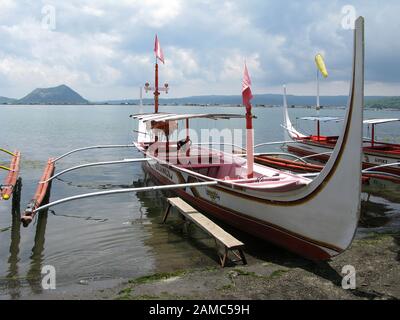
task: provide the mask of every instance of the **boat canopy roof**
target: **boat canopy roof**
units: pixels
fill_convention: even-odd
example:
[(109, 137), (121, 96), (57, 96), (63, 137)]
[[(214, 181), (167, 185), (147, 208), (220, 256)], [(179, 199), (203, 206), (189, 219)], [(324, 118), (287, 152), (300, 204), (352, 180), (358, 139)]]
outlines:
[(372, 119), (364, 120), (363, 123), (366, 124), (377, 124), (388, 123), (393, 122), (400, 121), (400, 119), (396, 118), (392, 118), (390, 119)]
[(343, 119), (338, 117), (319, 117), (312, 116), (308, 117), (303, 117), (299, 118), (300, 120), (317, 121), (323, 122), (336, 121), (336, 122), (343, 121)]
[(130, 116), (135, 119), (143, 120), (143, 122), (152, 121), (174, 121), (187, 119), (198, 118), (204, 118), (216, 120), (219, 119), (245, 118), (245, 115), (237, 114), (181, 114), (163, 113), (151, 114), (138, 114)]

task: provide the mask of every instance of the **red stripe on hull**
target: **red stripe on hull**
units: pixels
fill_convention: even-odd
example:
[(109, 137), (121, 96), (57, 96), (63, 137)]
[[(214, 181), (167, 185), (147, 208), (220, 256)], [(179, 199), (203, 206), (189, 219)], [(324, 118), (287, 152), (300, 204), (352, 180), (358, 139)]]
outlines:
[[(246, 217), (201, 199), (194, 197), (182, 190), (174, 190), (174, 192), (187, 201), (197, 209), (207, 213), (225, 222), (230, 225), (257, 237), (285, 248), (301, 256), (314, 261), (321, 261), (330, 259), (332, 256), (327, 251), (316, 245), (301, 239), (265, 224), (260, 221)], [(170, 184), (173, 182), (158, 174), (157, 172), (145, 165), (144, 168), (158, 181), (163, 184)]]

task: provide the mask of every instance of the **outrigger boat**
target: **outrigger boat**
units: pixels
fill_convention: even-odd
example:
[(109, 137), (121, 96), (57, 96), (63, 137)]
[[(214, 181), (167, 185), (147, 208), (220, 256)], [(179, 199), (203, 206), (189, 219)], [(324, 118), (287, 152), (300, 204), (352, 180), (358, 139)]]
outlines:
[[(300, 255), (315, 260), (326, 260), (344, 251), (352, 243), (359, 217), (361, 178), (361, 157), (364, 75), (364, 20), (360, 17), (356, 23), (354, 46), (353, 72), (348, 106), (343, 131), (327, 164), (314, 180), (258, 164), (254, 165), (247, 149), (247, 160), (237, 155), (209, 148), (191, 145), (189, 135), (182, 141), (168, 141), (170, 128), (176, 127), (179, 120), (184, 120), (189, 131), (189, 120), (197, 117), (213, 119), (230, 118), (234, 115), (188, 114), (180, 115), (165, 113), (143, 114), (133, 116), (138, 122), (138, 139), (135, 145), (147, 158), (154, 160), (143, 163), (143, 168), (160, 183), (165, 185), (195, 182), (217, 182), (203, 188), (194, 187), (175, 190), (178, 195), (195, 207), (244, 231), (288, 249)], [(165, 132), (166, 141), (160, 141), (159, 136)], [(248, 170), (252, 165), (254, 169), (250, 177)], [(154, 94), (158, 95), (157, 89)]]
[[(289, 117), (286, 96), (286, 89), (284, 86), (284, 122), (283, 126), (287, 134), (289, 140), (297, 143), (287, 145), (287, 150), (292, 153), (322, 162), (326, 162), (329, 158), (338, 140), (338, 136), (325, 136), (320, 134), (320, 125), (324, 122), (339, 122), (343, 120), (337, 117), (302, 117), (300, 120), (312, 121), (317, 123), (317, 135), (307, 135), (300, 132), (294, 127)], [(396, 122), (400, 121), (397, 117), (390, 119), (370, 119), (362, 121), (366, 125), (371, 126), (371, 138), (364, 138), (363, 145), (363, 170), (378, 171), (382, 173), (394, 174), (396, 178), (400, 178), (400, 145), (391, 143), (376, 141), (375, 136), (376, 126), (380, 124)]]
[(0, 151), (7, 154), (11, 156), (11, 161), (9, 167), (0, 165), (0, 170), (7, 171), (8, 173), (4, 181), (0, 186), (0, 191), (1, 199), (6, 200), (10, 199), (11, 195), (17, 196), (20, 191), (21, 183), (21, 179), (19, 178), (20, 166), (20, 161), (21, 155), (19, 151), (12, 152), (6, 149), (0, 148)]
[[(114, 163), (135, 162), (142, 163), (143, 169), (161, 184), (150, 187), (133, 188), (104, 191), (70, 197), (42, 205), (35, 203), (25, 211), (22, 221), (29, 223), (36, 213), (55, 205), (73, 200), (110, 194), (156, 190), (172, 190), (197, 209), (262, 239), (267, 240), (312, 260), (325, 260), (337, 255), (347, 249), (353, 240), (360, 214), (361, 158), (364, 84), (364, 18), (357, 18), (354, 34), (353, 70), (348, 107), (343, 129), (331, 156), (326, 165), (314, 179), (253, 163), (252, 115), (249, 99), (246, 105), (246, 116), (234, 114), (175, 114), (158, 112), (158, 67), (156, 58), (154, 97), (155, 101), (155, 112), (150, 114), (138, 114), (131, 116), (138, 121), (137, 140), (133, 145), (146, 157), (112, 162)], [(246, 118), (247, 138), (246, 159), (239, 155), (191, 143), (189, 121), (197, 118), (215, 120), (237, 118)], [(179, 121), (184, 121), (187, 130), (185, 139), (178, 141), (170, 141), (170, 134), (175, 130)], [(68, 169), (39, 182), (45, 184), (58, 175), (81, 167), (107, 164), (103, 162), (83, 165)], [(77, 151), (96, 147), (89, 147), (71, 151), (56, 160)], [(248, 89), (251, 82), (248, 78)]]

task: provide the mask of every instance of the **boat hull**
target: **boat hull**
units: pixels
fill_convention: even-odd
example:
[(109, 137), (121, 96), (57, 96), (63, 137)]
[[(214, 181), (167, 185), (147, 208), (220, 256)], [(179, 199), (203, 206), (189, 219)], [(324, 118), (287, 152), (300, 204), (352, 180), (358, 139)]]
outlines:
[[(322, 261), (327, 260), (343, 251), (343, 250), (330, 245), (325, 246), (316, 239), (310, 239), (306, 236), (297, 234), (288, 230), (269, 221), (259, 219), (250, 215), (249, 212), (241, 212), (232, 208), (220, 205), (212, 201), (212, 199), (204, 197), (193, 188), (188, 190), (173, 190), (176, 194), (188, 202), (197, 209), (206, 214), (216, 218), (234, 227), (251, 235), (275, 244), (303, 257), (315, 261)], [(143, 169), (155, 179), (158, 183), (166, 185), (176, 183), (175, 177), (182, 179), (183, 175), (172, 168), (161, 164), (154, 165), (147, 163), (143, 163)], [(218, 189), (208, 186), (204, 193), (216, 196), (223, 197), (223, 193)], [(185, 182), (189, 182), (198, 181), (197, 177), (188, 175), (185, 179)], [(242, 201), (241, 195), (237, 194), (237, 201)], [(231, 204), (235, 207), (235, 203)]]

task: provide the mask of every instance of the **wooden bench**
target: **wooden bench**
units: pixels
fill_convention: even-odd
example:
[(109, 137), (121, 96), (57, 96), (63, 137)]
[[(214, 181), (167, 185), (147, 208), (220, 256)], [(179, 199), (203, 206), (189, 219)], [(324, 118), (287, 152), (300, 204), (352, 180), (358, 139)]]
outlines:
[(201, 213), (200, 213), (181, 198), (177, 197), (173, 198), (167, 198), (168, 204), (163, 220), (163, 223), (165, 223), (170, 212), (172, 206), (178, 209), (179, 212), (183, 215), (186, 220), (195, 224), (215, 239), (217, 248), (219, 242), (224, 248), (222, 255), (218, 250), (218, 253), (222, 267), (224, 267), (230, 250), (237, 259), (233, 262), (241, 261), (243, 264), (247, 264), (247, 262), (243, 250), (244, 244), (235, 238)]

